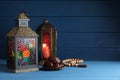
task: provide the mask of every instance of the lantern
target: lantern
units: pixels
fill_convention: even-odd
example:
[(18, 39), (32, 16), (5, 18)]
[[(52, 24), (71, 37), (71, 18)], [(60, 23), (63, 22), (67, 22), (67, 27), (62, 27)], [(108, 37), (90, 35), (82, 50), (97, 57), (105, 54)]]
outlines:
[(9, 71), (16, 72), (23, 72), (34, 71), (38, 70), (38, 49), (37, 51), (38, 43), (38, 35), (28, 27), (28, 21), (30, 20), (24, 12), (20, 12), (16, 18), (15, 21), (16, 19), (16, 27), (13, 28), (7, 35), (7, 67)]
[(38, 49), (39, 53), (39, 61), (43, 61), (49, 58), (49, 57), (56, 56), (56, 33), (57, 35), (55, 27), (51, 24), (47, 22), (49, 21), (46, 19), (45, 19), (43, 23), (42, 25), (41, 23), (41, 25), (37, 27), (36, 31), (39, 35), (40, 36), (38, 40), (40, 41), (38, 41), (39, 43), (39, 51)]

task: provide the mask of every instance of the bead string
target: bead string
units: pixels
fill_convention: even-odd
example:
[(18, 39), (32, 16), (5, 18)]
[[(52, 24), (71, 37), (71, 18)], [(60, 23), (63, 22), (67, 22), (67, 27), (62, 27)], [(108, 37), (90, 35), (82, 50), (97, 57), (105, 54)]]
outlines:
[(65, 66), (78, 66), (79, 64), (79, 63), (83, 62), (83, 59), (78, 59), (70, 58), (72, 59), (68, 59), (62, 60), (62, 61)]

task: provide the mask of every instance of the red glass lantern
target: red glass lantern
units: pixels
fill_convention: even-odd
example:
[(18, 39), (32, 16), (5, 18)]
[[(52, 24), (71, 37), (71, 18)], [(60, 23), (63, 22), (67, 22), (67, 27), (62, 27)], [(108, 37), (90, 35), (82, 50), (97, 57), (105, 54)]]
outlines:
[(57, 32), (55, 28), (52, 24), (48, 23), (48, 21), (46, 18), (43, 23), (42, 25), (41, 23), (41, 25), (37, 27), (36, 31), (39, 35), (40, 36), (38, 40), (39, 44), (39, 50), (38, 48), (39, 52), (38, 50), (39, 54), (38, 52), (39, 56), (39, 62), (41, 60), (45, 60), (49, 58), (49, 57), (56, 56), (56, 40), (57, 36), (56, 38)]

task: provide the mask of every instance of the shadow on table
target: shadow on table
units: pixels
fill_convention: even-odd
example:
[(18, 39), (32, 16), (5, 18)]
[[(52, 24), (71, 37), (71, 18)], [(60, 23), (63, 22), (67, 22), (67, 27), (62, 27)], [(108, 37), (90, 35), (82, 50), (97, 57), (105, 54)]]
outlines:
[(51, 69), (40, 67), (39, 66), (39, 70), (42, 71), (58, 71), (63, 69)]
[(0, 64), (0, 73), (3, 72), (7, 72), (8, 73), (6, 65)]
[(6, 60), (0, 60), (0, 73), (3, 72), (1, 73), (5, 72), (6, 73), (7, 72), (8, 73), (7, 69)]

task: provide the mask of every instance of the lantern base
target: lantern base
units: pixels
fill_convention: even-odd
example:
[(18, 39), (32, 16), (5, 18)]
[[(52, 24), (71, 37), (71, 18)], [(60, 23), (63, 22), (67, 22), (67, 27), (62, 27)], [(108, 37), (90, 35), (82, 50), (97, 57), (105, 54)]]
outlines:
[(40, 69), (38, 68), (34, 68), (24, 69), (16, 70), (8, 68), (7, 69), (8, 71), (16, 73), (22, 72), (26, 72), (37, 71)]

